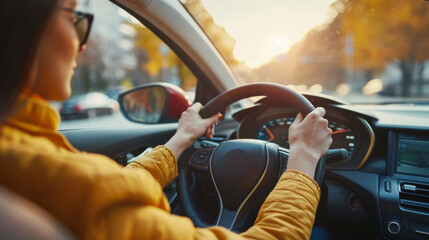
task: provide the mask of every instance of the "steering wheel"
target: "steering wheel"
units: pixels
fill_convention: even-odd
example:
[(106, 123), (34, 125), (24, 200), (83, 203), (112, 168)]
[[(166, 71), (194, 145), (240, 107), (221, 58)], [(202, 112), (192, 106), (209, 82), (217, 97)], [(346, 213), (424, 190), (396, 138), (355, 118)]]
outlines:
[[(191, 148), (184, 152), (179, 160), (178, 194), (184, 211), (197, 227), (209, 227), (210, 225), (203, 221), (197, 211), (191, 193), (191, 185), (189, 181), (192, 172), (196, 171), (208, 175), (212, 181), (218, 197), (220, 209), (215, 225), (224, 227), (236, 232), (243, 232), (252, 225), (262, 204), (277, 182), (281, 175), (285, 171), (289, 154), (289, 150), (267, 141), (246, 139), (224, 141), (219, 144), (207, 141), (199, 142), (199, 147)], [(282, 85), (271, 83), (254, 83), (234, 88), (225, 92), (212, 99), (200, 112), (201, 117), (206, 118), (224, 110), (227, 106), (239, 100), (254, 96), (266, 96), (281, 105), (294, 107), (305, 116), (313, 110), (314, 106), (304, 97), (300, 94)], [(326, 158), (321, 158), (315, 172), (315, 180), (321, 185), (324, 173)]]

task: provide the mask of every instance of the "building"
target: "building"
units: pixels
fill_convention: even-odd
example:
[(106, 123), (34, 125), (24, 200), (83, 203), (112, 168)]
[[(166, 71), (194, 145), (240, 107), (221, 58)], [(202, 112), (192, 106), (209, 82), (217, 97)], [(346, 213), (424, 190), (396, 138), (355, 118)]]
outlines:
[(137, 61), (134, 51), (134, 46), (135, 30), (127, 24), (135, 20), (129, 14), (112, 3), (107, 1), (93, 0), (78, 0), (79, 4), (78, 10), (94, 14), (94, 20), (88, 43), (87, 50), (78, 58), (79, 66), (76, 72), (73, 84), (73, 89), (78, 93), (93, 91), (103, 91), (110, 87), (118, 85), (123, 80), (126, 75), (127, 71), (136, 67)]

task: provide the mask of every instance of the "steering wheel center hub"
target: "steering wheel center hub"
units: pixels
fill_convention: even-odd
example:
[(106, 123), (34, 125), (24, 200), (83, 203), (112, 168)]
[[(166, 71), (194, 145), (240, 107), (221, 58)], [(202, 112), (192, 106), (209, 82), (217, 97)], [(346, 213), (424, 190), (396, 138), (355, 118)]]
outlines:
[(219, 194), (222, 198), (225, 208), (232, 210), (237, 210), (256, 185), (257, 185), (265, 170), (267, 165), (267, 156), (265, 146), (266, 142), (255, 140), (236, 140), (223, 143), (217, 148), (212, 157), (211, 164), (212, 176)]

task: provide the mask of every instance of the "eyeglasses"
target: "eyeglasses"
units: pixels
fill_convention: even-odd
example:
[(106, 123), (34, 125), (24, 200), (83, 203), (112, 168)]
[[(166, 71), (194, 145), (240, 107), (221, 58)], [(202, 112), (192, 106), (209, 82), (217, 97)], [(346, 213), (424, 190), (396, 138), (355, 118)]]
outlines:
[(79, 46), (83, 46), (87, 41), (94, 17), (93, 14), (76, 11), (73, 10), (68, 8), (60, 8), (60, 9), (71, 13), (73, 17), (72, 20), (73, 23), (77, 32), (79, 40)]

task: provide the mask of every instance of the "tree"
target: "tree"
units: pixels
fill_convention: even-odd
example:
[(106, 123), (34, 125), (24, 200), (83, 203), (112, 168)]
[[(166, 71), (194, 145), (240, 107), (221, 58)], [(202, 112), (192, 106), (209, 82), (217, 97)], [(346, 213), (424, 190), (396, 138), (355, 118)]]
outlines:
[(429, 57), (429, 41), (427, 41), (429, 34), (429, 3), (417, 0), (348, 0), (339, 0), (332, 6), (338, 10), (338, 13), (343, 15), (342, 30), (343, 34), (351, 34), (354, 36), (355, 50), (354, 62), (356, 67), (362, 69), (380, 70), (388, 64), (395, 62), (401, 70), (402, 74), (401, 87), (403, 96), (409, 96), (414, 73), (415, 69), (419, 62), (426, 61)]
[[(142, 56), (137, 58), (139, 59), (138, 68), (147, 72), (152, 79), (147, 79), (141, 83), (153, 81), (163, 81), (170, 80), (163, 75), (169, 73), (169, 77), (174, 74), (180, 79), (180, 87), (186, 91), (191, 90), (192, 87), (196, 85), (196, 79), (187, 67), (180, 60), (173, 51), (172, 51), (149, 29), (139, 24), (132, 25), (136, 31), (135, 48), (135, 52), (140, 52)], [(172, 70), (176, 68), (176, 72)], [(167, 68), (171, 71), (166, 71)]]
[(325, 89), (331, 90), (335, 90), (337, 85), (344, 82), (344, 55), (342, 50), (344, 45), (340, 29), (341, 19), (341, 15), (339, 15), (323, 26), (320, 26), (311, 30), (305, 35), (301, 41), (293, 45), (286, 54), (272, 59), (269, 63), (253, 71), (257, 77), (257, 81), (271, 81), (287, 85), (290, 84), (299, 85), (304, 84), (308, 86), (315, 84), (319, 84), (323, 85)]
[[(343, 82), (347, 68), (346, 64), (345, 43), (347, 38), (352, 38), (353, 66), (354, 71), (364, 73), (366, 77), (370, 77), (376, 72), (383, 71), (388, 64), (396, 64), (402, 72), (401, 83), (402, 96), (409, 96), (411, 84), (422, 86), (424, 81), (423, 76), (425, 62), (429, 57), (429, 2), (417, 0), (338, 0), (330, 6), (336, 16), (322, 27), (317, 27), (309, 31), (303, 39), (290, 48), (286, 56), (280, 59), (275, 58), (268, 64), (254, 71), (260, 80), (270, 79), (273, 81), (285, 84), (310, 84), (319, 83), (330, 89)], [(419, 75), (413, 80), (413, 74)]]
[[(140, 25), (141, 24), (136, 24), (132, 25), (137, 32), (135, 42), (136, 51), (140, 51), (144, 52), (144, 57), (139, 58), (140, 60), (139, 67), (148, 73), (152, 78), (157, 78), (158, 81), (163, 79), (162, 75), (165, 68), (175, 69), (181, 82), (180, 85), (186, 92), (196, 85), (196, 78), (191, 72), (167, 46), (154, 34), (147, 28)], [(233, 54), (233, 50), (235, 45), (235, 40), (221, 27), (216, 24), (211, 16), (204, 7), (200, 0), (190, 0), (183, 3), (186, 7), (193, 15), (198, 23), (201, 25), (216, 47), (221, 53), (228, 64), (239, 64), (239, 61), (236, 60)]]

